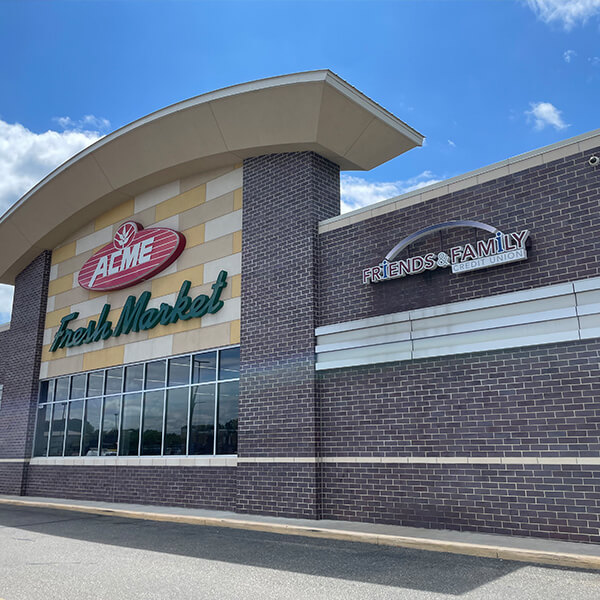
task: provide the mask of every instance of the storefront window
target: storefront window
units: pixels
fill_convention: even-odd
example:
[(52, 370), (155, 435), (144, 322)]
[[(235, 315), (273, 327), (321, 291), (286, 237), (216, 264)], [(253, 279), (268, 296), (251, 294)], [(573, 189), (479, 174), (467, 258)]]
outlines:
[(143, 386), (144, 366), (143, 364), (139, 364), (135, 365), (126, 367), (125, 386), (125, 392), (129, 392), (142, 390)]
[(49, 456), (63, 456), (63, 451), (66, 415), (68, 404), (63, 402), (54, 404), (53, 415), (51, 425), (50, 441), (48, 453)]
[(116, 368), (108, 369), (106, 372), (106, 386), (105, 393), (108, 395), (113, 394), (117, 394), (122, 392), (122, 387), (123, 369), (121, 366)]
[(148, 363), (147, 362), (146, 369), (145, 389), (157, 389), (165, 387), (166, 363), (165, 359)]
[(165, 428), (164, 451), (164, 455), (179, 455), (186, 454), (187, 428), (187, 418), (189, 389), (187, 386), (168, 390), (167, 392)]
[(46, 456), (48, 448), (48, 440), (50, 425), (52, 406), (51, 404), (46, 404), (38, 407), (37, 420), (37, 426), (34, 447), (34, 456)]
[(84, 402), (82, 399), (69, 403), (69, 409), (67, 425), (65, 448), (64, 456), (80, 456), (80, 451), (81, 437)]
[(85, 419), (83, 427), (83, 433), (82, 456), (98, 456), (98, 450), (101, 416), (102, 402), (102, 398), (93, 398), (86, 401), (86, 410)]
[(164, 401), (165, 391), (158, 391), (148, 392), (144, 394), (144, 400), (142, 426), (142, 436), (141, 455), (161, 455), (162, 449), (163, 416), (164, 406)]
[(134, 393), (123, 396), (122, 426), (121, 426), (119, 455), (130, 456), (139, 454), (139, 439), (142, 393)]
[(34, 448), (34, 456), (148, 456), (236, 454), (239, 383), (239, 347), (205, 352), (67, 376), (41, 382)]
[(104, 385), (104, 381), (105, 371), (97, 371), (88, 374), (87, 397), (94, 397), (101, 396), (103, 392)]
[(168, 387), (172, 386), (185, 385), (189, 384), (190, 378), (190, 356), (180, 357), (169, 359)]
[(100, 447), (102, 456), (116, 456), (118, 453), (118, 441), (119, 421), (121, 405), (121, 396), (112, 396), (104, 398), (102, 426)]
[[(198, 354), (193, 357), (193, 364), (192, 383), (201, 383), (215, 381), (216, 379), (216, 352), (206, 353)], [(221, 351), (221, 356), (222, 356), (225, 351)]]
[(192, 386), (191, 397), (190, 432), (190, 438), (189, 455), (197, 455), (212, 454), (214, 451), (214, 428), (216, 395), (216, 384), (209, 384)]
[(85, 394), (86, 382), (86, 378), (85, 374), (82, 374), (71, 377), (71, 388), (70, 399), (77, 399), (84, 398)]
[(217, 443), (216, 454), (231, 454), (235, 452), (237, 448), (238, 410), (239, 382), (236, 381), (219, 384), (218, 399), (218, 420)]

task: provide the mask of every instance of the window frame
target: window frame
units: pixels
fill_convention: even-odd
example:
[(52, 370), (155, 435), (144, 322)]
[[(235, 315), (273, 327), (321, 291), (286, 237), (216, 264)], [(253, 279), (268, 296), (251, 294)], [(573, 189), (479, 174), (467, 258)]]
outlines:
[[(83, 458), (84, 434), (88, 411), (88, 401), (101, 399), (97, 453), (93, 458), (144, 458), (177, 457), (181, 458), (220, 457), (234, 457), (238, 454), (217, 454), (219, 386), (223, 383), (239, 381), (241, 377), (228, 378), (220, 379), (221, 352), (241, 348), (238, 344), (212, 349), (206, 349), (165, 357), (161, 357), (98, 369), (74, 373), (40, 380), (39, 384), (38, 401), (36, 405), (36, 419), (33, 438), (34, 442), (31, 453), (33, 458)], [(195, 387), (214, 385), (214, 402), (212, 454), (189, 454), (190, 446), (192, 407), (192, 391)], [(48, 455), (52, 436), (54, 411), (56, 404), (66, 403), (66, 418), (68, 422), (72, 402), (83, 401), (83, 414), (80, 433), (80, 456), (65, 457), (65, 451), (68, 426), (66, 422), (63, 433), (63, 451), (61, 455), (52, 457)], [(185, 422), (186, 433), (185, 440), (185, 453), (177, 455), (165, 454), (166, 436), (167, 403), (168, 391), (187, 388), (187, 410)], [(146, 399), (146, 394), (152, 392), (163, 392), (161, 447), (160, 454), (142, 454), (143, 423)], [(137, 455), (120, 455), (125, 396), (141, 393), (138, 445)], [(104, 415), (106, 398), (119, 398), (119, 413), (117, 429), (116, 455), (102, 455)], [(194, 383), (194, 357), (199, 355), (215, 353), (215, 375), (213, 380)], [(35, 442), (38, 428), (38, 417), (41, 406), (47, 406), (50, 414), (49, 428), (45, 454), (37, 455)], [(173, 385), (169, 386), (169, 368), (171, 359), (189, 358), (187, 383)], [(163, 387), (147, 388), (148, 364), (165, 360)], [(127, 367), (142, 366), (142, 385), (141, 390), (125, 392)], [(106, 390), (109, 370), (120, 367), (122, 373), (120, 391), (107, 394)], [(102, 394), (89, 395), (89, 380), (92, 373), (103, 373)], [(71, 398), (72, 378), (85, 375), (85, 390), (82, 398)], [(56, 400), (56, 380), (68, 377), (68, 398), (64, 400)], [(47, 384), (48, 390), (45, 401), (40, 403), (42, 387)]]

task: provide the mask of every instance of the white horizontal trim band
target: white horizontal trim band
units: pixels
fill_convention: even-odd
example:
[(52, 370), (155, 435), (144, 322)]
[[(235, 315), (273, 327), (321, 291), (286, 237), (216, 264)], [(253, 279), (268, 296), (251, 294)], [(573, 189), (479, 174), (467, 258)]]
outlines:
[(34, 466), (172, 466), (196, 467), (217, 466), (235, 467), (240, 463), (270, 464), (277, 463), (302, 463), (306, 464), (329, 463), (368, 464), (530, 464), (583, 465), (600, 465), (600, 457), (467, 457), (463, 456), (447, 457), (428, 457), (416, 456), (394, 457), (335, 457), (225, 457), (200, 459), (192, 458), (156, 458), (148, 459), (79, 457), (67, 458), (62, 457), (50, 458), (41, 457), (32, 459), (0, 459), (0, 463), (29, 463)]
[(416, 456), (394, 457), (336, 457), (248, 457), (238, 458), (238, 463), (270, 464), (275, 463), (306, 463), (310, 464), (331, 463), (364, 464), (518, 464), (578, 465), (600, 465), (600, 457), (500, 457), (467, 457), (463, 456), (449, 457), (428, 457)]
[(577, 281), (408, 311), (320, 327), (315, 330), (317, 341), (316, 349), (317, 359), (316, 369), (320, 370), (451, 355), (588, 339), (600, 336), (600, 277)]
[(31, 459), (30, 464), (34, 466), (92, 466), (96, 467), (111, 466), (121, 467), (144, 466), (201, 467), (233, 467), (237, 466), (238, 459), (234, 456), (220, 456), (218, 457), (37, 457)]

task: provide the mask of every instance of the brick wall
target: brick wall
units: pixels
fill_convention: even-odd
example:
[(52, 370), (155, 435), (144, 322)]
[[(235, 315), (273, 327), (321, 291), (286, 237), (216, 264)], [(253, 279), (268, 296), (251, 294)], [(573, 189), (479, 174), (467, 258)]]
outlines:
[[(428, 457), (475, 457), (492, 458), (555, 457), (558, 462), (575, 457), (598, 457), (600, 450), (600, 341), (562, 344), (353, 368), (322, 372), (318, 376), (322, 436), (319, 450), (323, 456)], [(600, 542), (600, 465), (412, 464), (401, 465), (324, 463), (322, 474), (323, 517), (404, 525), (544, 537), (591, 542)]]
[(392, 363), (319, 372), (318, 381), (322, 435), (320, 449), (321, 456), (469, 456), (522, 457), (543, 455), (549, 457), (592, 457), (600, 455), (600, 340), (593, 340), (439, 358)]
[[(0, 352), (3, 356), (0, 382), (4, 384), (0, 416), (0, 459), (25, 459), (30, 458), (37, 400), (44, 317), (47, 299), (47, 289), (50, 264), (50, 252), (43, 252), (25, 269), (16, 277), (13, 309), (10, 329), (2, 335)], [(22, 467), (15, 463), (1, 463), (2, 471), (10, 474), (0, 478), (0, 493), (20, 494), (22, 490)]]
[[(494, 180), (489, 182), (322, 234), (321, 239), (319, 325), (322, 325), (525, 289), (600, 275), (600, 239), (596, 233), (600, 225), (600, 169), (588, 166), (588, 159), (598, 148)], [(531, 236), (527, 261), (456, 275), (448, 269), (440, 269), (375, 285), (363, 285), (361, 278), (361, 269), (379, 264), (386, 254), (402, 239), (428, 225), (459, 219), (478, 220), (506, 232), (530, 228)], [(406, 249), (398, 258), (448, 250), (452, 246), (489, 238), (490, 234), (478, 230), (461, 228), (425, 238)]]
[(144, 504), (163, 505), (224, 510), (231, 510), (235, 500), (236, 467), (181, 467), (159, 466), (154, 467), (98, 466), (52, 466), (30, 465), (27, 469), (26, 495)]
[[(424, 464), (325, 462), (321, 468), (322, 517), (599, 542), (600, 465), (572, 464), (578, 459), (598, 459), (600, 452), (600, 341), (592, 340), (332, 370), (318, 373), (316, 388), (319, 400), (320, 454), (324, 457), (424, 458)], [(600, 226), (600, 170), (588, 166), (589, 151), (332, 231), (320, 235), (320, 271), (319, 326), (547, 285), (600, 275), (600, 239), (594, 234)], [(530, 228), (529, 260), (455, 276), (445, 268), (375, 285), (362, 285), (361, 269), (378, 264), (402, 238), (426, 226), (455, 219), (480, 220), (506, 232)], [(428, 237), (410, 246), (399, 258), (440, 251), (490, 236), (484, 232), (463, 228)], [(512, 459), (516, 464), (483, 464), (496, 458)], [(480, 464), (452, 463), (452, 458), (481, 460)], [(538, 457), (558, 464), (533, 464)]]
[(540, 537), (587, 542), (600, 542), (600, 526), (599, 493), (600, 465), (437, 465), (433, 464), (387, 465), (323, 464), (323, 518), (384, 523), (421, 527)]
[[(317, 301), (317, 253), (318, 221), (339, 214), (339, 167), (310, 151), (258, 157), (244, 160), (241, 334), (241, 368), (238, 453), (240, 457), (314, 456), (316, 444), (316, 422), (314, 352), (315, 309)], [(318, 516), (316, 466), (289, 465), (284, 469), (265, 464), (240, 463), (238, 467), (238, 510), (246, 512), (263, 512), (307, 516)]]

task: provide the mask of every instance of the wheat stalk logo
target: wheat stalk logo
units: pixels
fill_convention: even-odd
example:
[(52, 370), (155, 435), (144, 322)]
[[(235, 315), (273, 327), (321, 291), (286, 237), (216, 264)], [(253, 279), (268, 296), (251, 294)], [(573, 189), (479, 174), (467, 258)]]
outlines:
[(136, 232), (136, 227), (131, 224), (125, 224), (116, 232), (114, 240), (116, 245), (123, 248), (129, 244)]

